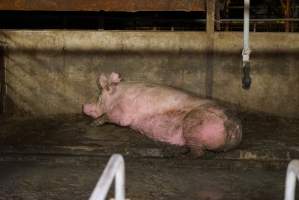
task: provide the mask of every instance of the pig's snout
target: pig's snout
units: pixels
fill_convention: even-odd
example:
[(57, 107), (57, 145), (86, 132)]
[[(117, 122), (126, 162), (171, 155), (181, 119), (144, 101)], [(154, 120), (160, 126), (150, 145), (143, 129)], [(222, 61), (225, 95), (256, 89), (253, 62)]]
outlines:
[(91, 113), (90, 105), (88, 104), (83, 104), (82, 107), (82, 112), (87, 115), (89, 115), (90, 111)]
[(101, 114), (98, 109), (96, 105), (94, 104), (83, 104), (82, 109), (84, 114), (85, 114), (91, 117), (96, 118), (100, 117), (101, 115)]

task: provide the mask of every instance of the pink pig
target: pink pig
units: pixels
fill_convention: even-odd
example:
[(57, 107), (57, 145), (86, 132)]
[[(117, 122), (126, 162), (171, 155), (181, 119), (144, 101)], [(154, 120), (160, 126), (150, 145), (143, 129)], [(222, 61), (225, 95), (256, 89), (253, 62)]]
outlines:
[(213, 101), (201, 98), (174, 88), (170, 87), (153, 84), (133, 82), (125, 82), (121, 81), (120, 75), (114, 72), (109, 76), (101, 74), (98, 81), (100, 89), (102, 89), (102, 93), (99, 97), (97, 103), (87, 104), (83, 104), (83, 112), (87, 115), (95, 119), (97, 124), (101, 125), (107, 122), (114, 123), (123, 126), (127, 126), (155, 140), (181, 146), (188, 146), (196, 155), (200, 156), (204, 154), (205, 150), (218, 151), (226, 151), (235, 147), (241, 142), (242, 136), (242, 131), (240, 122), (230, 112)]

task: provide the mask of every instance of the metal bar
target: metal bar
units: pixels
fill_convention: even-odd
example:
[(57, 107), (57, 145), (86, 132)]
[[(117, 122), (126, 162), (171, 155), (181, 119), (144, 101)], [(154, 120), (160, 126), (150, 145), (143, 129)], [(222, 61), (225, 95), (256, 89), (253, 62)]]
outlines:
[(243, 48), (242, 55), (243, 65), (242, 72), (243, 70), (242, 85), (243, 89), (249, 89), (251, 84), (250, 69), (250, 56), (249, 37), (249, 33), (250, 29), (249, 24), (250, 6), (250, 0), (244, 0), (244, 16), (243, 35)]
[(243, 61), (245, 62), (249, 62), (250, 51), (249, 46), (249, 16), (250, 0), (244, 0), (244, 21), (243, 32), (244, 36), (243, 45), (244, 46), (243, 51)]
[(124, 161), (123, 157), (119, 154), (115, 154), (111, 156), (111, 157), (103, 172), (90, 197), (89, 200), (103, 200), (105, 199), (113, 180), (115, 177), (115, 200), (125, 200), (125, 168)]
[(15, 10), (38, 11), (102, 11), (127, 11), (131, 12), (140, 11), (205, 11), (205, 0), (160, 0), (156, 1), (148, 0), (41, 0), (0, 0), (0, 10)]
[[(299, 21), (299, 18), (272, 18), (270, 19), (250, 19), (250, 22), (265, 22), (280, 21)], [(220, 23), (225, 22), (242, 22), (243, 24), (244, 20), (245, 19), (222, 19), (218, 20), (215, 20)]]
[(285, 193), (284, 200), (295, 200), (295, 196), (296, 180), (299, 179), (299, 160), (292, 160), (289, 164), (287, 170), (287, 174), (285, 186)]

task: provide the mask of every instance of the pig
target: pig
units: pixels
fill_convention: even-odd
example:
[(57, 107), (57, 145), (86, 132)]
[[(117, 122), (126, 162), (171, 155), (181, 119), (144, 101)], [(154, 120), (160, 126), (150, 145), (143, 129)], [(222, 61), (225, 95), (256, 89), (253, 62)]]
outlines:
[(83, 113), (95, 119), (95, 124), (100, 125), (107, 123), (113, 123), (122, 126), (129, 127), (154, 140), (174, 145), (188, 147), (196, 156), (202, 156), (207, 151), (226, 151), (235, 147), (241, 142), (242, 136), (242, 129), (240, 121), (235, 117), (233, 113), (218, 103), (172, 87), (149, 83), (122, 81), (118, 73), (113, 72), (109, 75), (105, 74), (101, 74), (98, 79), (98, 86), (102, 91), (98, 98), (97, 102), (83, 105)]

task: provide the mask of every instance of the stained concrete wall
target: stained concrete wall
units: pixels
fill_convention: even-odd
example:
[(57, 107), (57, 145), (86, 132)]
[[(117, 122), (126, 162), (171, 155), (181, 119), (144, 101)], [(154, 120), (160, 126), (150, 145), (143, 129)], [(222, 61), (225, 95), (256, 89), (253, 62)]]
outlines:
[[(241, 65), (242, 33), (215, 33), (212, 37), (203, 32), (160, 32), (78, 31), (1, 31), (0, 40), (8, 45), (8, 51), (6, 59), (6, 69), (8, 89), (8, 95), (17, 107), (35, 115), (40, 115), (81, 112), (81, 104), (94, 99), (99, 92), (96, 85), (96, 78), (99, 73), (115, 71), (121, 73), (124, 79), (129, 80), (147, 81), (171, 85), (191, 91), (204, 96), (206, 89), (206, 78), (207, 64), (210, 64), (213, 70), (211, 86), (214, 98), (240, 105), (244, 109), (265, 112), (281, 116), (298, 117), (299, 107), (299, 68), (296, 63), (299, 52), (299, 34), (280, 33), (255, 33), (251, 35), (252, 55), (252, 74), (253, 84), (250, 90), (246, 91), (241, 88)], [(207, 53), (214, 49), (213, 60), (207, 60)], [(213, 38), (214, 42), (210, 43), (209, 39)]]

